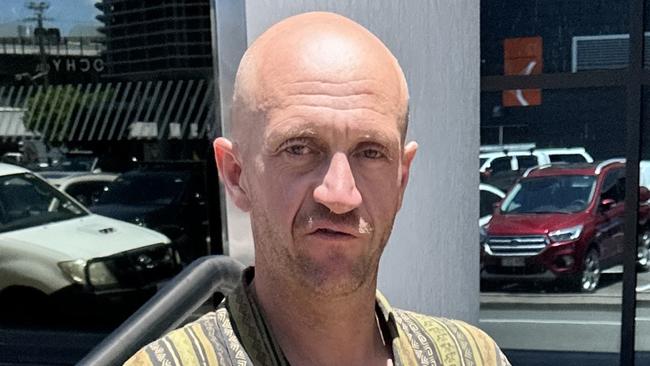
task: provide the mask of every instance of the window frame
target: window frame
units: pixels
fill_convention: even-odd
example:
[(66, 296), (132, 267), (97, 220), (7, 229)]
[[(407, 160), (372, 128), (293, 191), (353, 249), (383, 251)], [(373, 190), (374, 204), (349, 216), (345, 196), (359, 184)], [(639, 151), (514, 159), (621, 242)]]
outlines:
[(565, 73), (542, 74), (522, 76), (482, 76), (480, 83), (481, 92), (489, 92), (520, 89), (566, 89), (608, 87), (622, 87), (626, 89), (626, 153), (625, 188), (627, 193), (624, 200), (626, 208), (624, 221), (625, 245), (622, 302), (620, 355), (619, 360), (621, 365), (634, 365), (636, 352), (635, 347), (635, 330), (637, 274), (635, 266), (636, 254), (636, 243), (638, 232), (638, 210), (629, 208), (638, 206), (639, 186), (639, 166), (641, 155), (641, 131), (643, 111), (642, 94), (644, 86), (650, 86), (650, 70), (643, 69), (645, 0), (629, 0), (629, 61), (627, 69), (619, 69)]

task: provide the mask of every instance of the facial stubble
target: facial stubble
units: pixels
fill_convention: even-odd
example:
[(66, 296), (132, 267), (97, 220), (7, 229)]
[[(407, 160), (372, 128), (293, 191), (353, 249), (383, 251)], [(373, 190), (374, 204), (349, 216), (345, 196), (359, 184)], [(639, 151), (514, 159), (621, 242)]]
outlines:
[[(372, 223), (358, 215), (356, 210), (342, 215), (328, 213), (329, 218), (323, 217), (325, 212), (330, 212), (327, 208), (320, 206), (303, 213), (299, 212), (294, 218), (291, 233), (286, 237), (273, 228), (278, 227), (270, 218), (273, 213), (254, 207), (251, 213), (251, 219), (257, 259), (259, 270), (266, 270), (269, 277), (278, 283), (292, 284), (303, 289), (308, 289), (313, 296), (333, 297), (338, 296), (342, 297), (350, 294), (365, 286), (375, 286), (379, 261), (392, 230), (394, 215), (384, 228), (374, 227)], [(364, 235), (366, 248), (359, 254), (353, 257), (343, 249), (334, 246), (327, 249), (326, 258), (314, 258), (310, 253), (309, 245), (316, 245), (300, 239), (305, 232), (310, 220), (315, 218), (336, 223), (354, 223)]]

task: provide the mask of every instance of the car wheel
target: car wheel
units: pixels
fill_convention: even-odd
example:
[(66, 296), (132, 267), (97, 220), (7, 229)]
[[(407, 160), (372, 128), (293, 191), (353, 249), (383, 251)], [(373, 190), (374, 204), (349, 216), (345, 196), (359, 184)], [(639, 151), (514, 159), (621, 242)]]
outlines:
[(28, 288), (11, 288), (4, 291), (0, 297), (0, 317), (1, 321), (7, 324), (23, 326), (29, 324), (37, 324), (42, 325), (48, 321), (47, 313), (49, 308), (49, 300), (45, 294), (39, 291)]
[(636, 266), (638, 271), (646, 272), (646, 271), (650, 270), (650, 230), (644, 230), (639, 237), (637, 249), (637, 257)]
[(589, 249), (583, 260), (583, 269), (576, 279), (576, 285), (581, 292), (594, 292), (598, 286), (601, 274), (601, 269), (598, 250), (593, 249)]

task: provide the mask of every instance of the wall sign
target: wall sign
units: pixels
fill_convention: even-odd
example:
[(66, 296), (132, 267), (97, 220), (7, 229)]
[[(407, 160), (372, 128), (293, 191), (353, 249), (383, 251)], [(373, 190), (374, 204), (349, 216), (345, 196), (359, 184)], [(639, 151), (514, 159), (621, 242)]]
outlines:
[(50, 61), (50, 71), (59, 72), (66, 72), (70, 73), (79, 72), (92, 72), (101, 73), (105, 67), (103, 60), (100, 58), (52, 58)]
[[(504, 39), (504, 75), (527, 75), (538, 74), (542, 73), (543, 51), (542, 37), (538, 37), (510, 38)], [(540, 105), (542, 101), (541, 93), (541, 89), (529, 89), (523, 90), (520, 89), (516, 90), (506, 90), (502, 92), (502, 103), (504, 107), (531, 106)]]

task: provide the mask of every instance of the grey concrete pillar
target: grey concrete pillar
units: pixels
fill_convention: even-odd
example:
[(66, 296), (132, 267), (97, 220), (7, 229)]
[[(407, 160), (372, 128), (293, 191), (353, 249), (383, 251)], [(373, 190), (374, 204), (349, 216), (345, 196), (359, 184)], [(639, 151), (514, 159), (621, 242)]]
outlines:
[[(324, 10), (340, 13), (362, 24), (384, 41), (399, 60), (408, 80), (411, 98), (411, 117), (409, 139), (417, 140), (420, 146), (413, 168), (403, 207), (397, 219), (391, 239), (380, 266), (379, 287), (395, 306), (432, 314), (462, 319), (477, 324), (479, 304), (478, 186), (479, 108), (479, 0), (422, 0), (416, 1), (370, 0), (345, 1), (327, 0), (261, 1), (214, 0), (217, 10), (218, 38), (227, 44), (235, 14), (245, 14), (246, 41), (250, 43), (272, 24), (288, 16), (307, 11)], [(229, 251), (234, 257), (250, 249), (250, 236), (245, 218), (228, 206)], [(227, 57), (241, 56), (242, 49), (220, 49), (220, 64), (233, 64)], [(223, 92), (232, 85), (221, 85), (222, 111), (226, 110), (231, 95)], [(220, 69), (220, 82), (231, 82), (233, 77), (222, 74), (232, 70)], [(233, 3), (239, 3), (244, 6), (233, 11)], [(223, 130), (228, 131), (226, 118)]]

